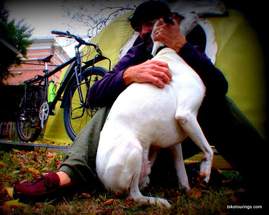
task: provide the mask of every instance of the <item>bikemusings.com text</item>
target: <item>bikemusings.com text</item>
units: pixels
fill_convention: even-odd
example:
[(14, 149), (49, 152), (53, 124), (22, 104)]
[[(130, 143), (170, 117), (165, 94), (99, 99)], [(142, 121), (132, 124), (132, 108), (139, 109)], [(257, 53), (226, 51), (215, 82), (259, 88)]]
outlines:
[(263, 208), (262, 205), (227, 205), (227, 209), (240, 209), (238, 210), (242, 209), (251, 210), (251, 209), (258, 210)]

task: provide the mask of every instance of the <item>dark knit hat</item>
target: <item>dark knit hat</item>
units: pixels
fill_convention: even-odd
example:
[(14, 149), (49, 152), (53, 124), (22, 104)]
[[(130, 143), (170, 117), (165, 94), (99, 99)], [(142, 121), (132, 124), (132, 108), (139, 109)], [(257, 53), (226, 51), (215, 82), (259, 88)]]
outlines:
[(129, 19), (131, 25), (134, 30), (138, 31), (143, 23), (157, 19), (161, 17), (172, 15), (169, 7), (168, 4), (163, 1), (157, 0), (150, 0), (140, 4), (135, 10), (133, 14)]

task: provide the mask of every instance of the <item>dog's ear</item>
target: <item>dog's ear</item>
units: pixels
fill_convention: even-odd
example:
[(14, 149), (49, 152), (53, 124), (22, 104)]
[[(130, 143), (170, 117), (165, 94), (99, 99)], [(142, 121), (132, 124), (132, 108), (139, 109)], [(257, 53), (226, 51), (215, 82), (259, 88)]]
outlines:
[(184, 20), (183, 18), (180, 22), (180, 30), (182, 34), (186, 36), (198, 23), (199, 19), (199, 17), (196, 13), (192, 12), (184, 14)]
[(180, 23), (184, 18), (184, 16), (176, 12), (174, 12), (172, 13), (172, 17), (179, 25)]
[(164, 44), (158, 41), (154, 41), (153, 38), (153, 33), (155, 29), (157, 24), (157, 19), (154, 24), (151, 36), (151, 38), (153, 42), (153, 46), (152, 48), (151, 55), (154, 56), (156, 55), (158, 50), (159, 50), (160, 47), (164, 46)]

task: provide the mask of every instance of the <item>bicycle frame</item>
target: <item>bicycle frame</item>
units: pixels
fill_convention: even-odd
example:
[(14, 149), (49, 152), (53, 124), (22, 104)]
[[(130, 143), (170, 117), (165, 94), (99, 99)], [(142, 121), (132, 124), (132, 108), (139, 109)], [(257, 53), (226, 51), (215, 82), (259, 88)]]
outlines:
[[(59, 100), (62, 100), (61, 106), (60, 107), (62, 108), (64, 106), (66, 98), (64, 97), (61, 99), (62, 95), (65, 90), (69, 85), (69, 82), (73, 79), (74, 75), (77, 81), (77, 85), (79, 86), (79, 97), (81, 102), (81, 104), (83, 100), (80, 86), (80, 82), (79, 78), (80, 78), (79, 74), (84, 70), (92, 66), (96, 63), (103, 60), (108, 60), (109, 62), (109, 71), (111, 67), (111, 63), (110, 59), (105, 57), (101, 55), (96, 55), (93, 59), (86, 61), (82, 67), (80, 61), (79, 64), (76, 62), (75, 63), (76, 57), (73, 57), (73, 58), (69, 60), (71, 65), (66, 72), (65, 76), (61, 83), (61, 84), (56, 93), (56, 95), (52, 102), (49, 103), (50, 110), (54, 110), (56, 105), (56, 104)], [(48, 77), (54, 74), (56, 72), (52, 71), (48, 74)], [(74, 73), (71, 72), (74, 71)], [(79, 67), (79, 72), (78, 70)]]
[[(61, 107), (63, 107), (64, 102), (65, 98), (61, 99), (63, 93), (68, 86), (68, 85), (70, 81), (73, 77), (75, 75), (77, 82), (78, 86), (79, 84), (79, 76), (80, 72), (89, 67), (94, 65), (96, 63), (103, 60), (108, 60), (109, 62), (109, 71), (111, 67), (111, 64), (110, 59), (98, 54), (92, 59), (85, 62), (83, 66), (82, 67), (80, 61), (75, 59), (80, 59), (80, 56), (78, 57), (74, 57), (60, 65), (49, 71), (45, 65), (44, 75), (42, 76), (38, 76), (37, 78), (26, 81), (25, 83), (30, 84), (32, 84), (44, 81), (45, 88), (45, 93), (47, 93), (48, 81), (49, 77), (50, 77), (64, 68), (69, 65), (70, 65), (67, 71), (66, 72), (65, 76), (61, 82), (61, 86), (57, 89), (56, 94), (53, 100), (49, 103), (50, 115), (53, 114), (52, 110), (54, 110), (57, 102), (60, 100), (63, 100)], [(83, 100), (80, 90), (80, 101), (84, 101)], [(78, 72), (77, 68), (80, 68)], [(76, 71), (73, 74), (72, 71)], [(79, 51), (77, 49), (79, 56)]]
[[(99, 67), (95, 67), (95, 63), (104, 60), (109, 60), (109, 71), (111, 67), (111, 63), (110, 59), (102, 55), (102, 53), (98, 46), (98, 45), (84, 41), (83, 39), (78, 36), (70, 34), (69, 32), (52, 31), (52, 33), (57, 35), (75, 39), (78, 43), (75, 47), (75, 57), (74, 57), (51, 70), (48, 69), (48, 64), (52, 56), (51, 55), (43, 59), (35, 59), (44, 63), (43, 75), (38, 75), (34, 78), (24, 81), (25, 88), (25, 92), (22, 100), (20, 106), (22, 106), (18, 119), (16, 122), (16, 127), (20, 138), (24, 141), (35, 140), (38, 136), (44, 127), (49, 115), (54, 115), (54, 111), (56, 104), (60, 99), (61, 105), (60, 107), (64, 109), (64, 121), (67, 132), (71, 139), (75, 138), (76, 133), (71, 122), (74, 118), (71, 119), (71, 103), (75, 90), (78, 94), (78, 106), (72, 110), (81, 110), (81, 114), (78, 118), (84, 116), (84, 111), (89, 108), (86, 100), (89, 88), (93, 82), (91, 81), (91, 77), (96, 75), (101, 77), (105, 74), (105, 70)], [(49, 78), (56, 73), (60, 71), (67, 66), (69, 66), (54, 96), (50, 99), (48, 98)], [(82, 61), (82, 57), (79, 48), (83, 45), (94, 47), (96, 54), (93, 58), (85, 62)], [(30, 89), (36, 89), (33, 91)]]
[[(43, 71), (45, 74), (43, 76), (39, 75), (35, 78), (28, 80), (25, 81), (26, 86), (29, 85), (35, 84), (36, 83), (40, 83), (44, 81), (44, 85), (46, 88), (46, 93), (47, 91), (48, 81), (49, 77), (53, 75), (58, 72), (64, 68), (69, 65), (74, 64), (76, 57), (74, 57), (69, 60), (60, 65), (59, 65), (52, 70), (50, 72), (47, 67), (47, 63), (45, 63), (45, 68)], [(57, 91), (57, 93), (52, 103), (56, 103), (59, 99), (65, 88), (66, 83), (70, 78), (70, 72), (67, 72), (68, 75), (69, 73), (68, 77), (66, 76), (63, 81), (60, 87)], [(53, 107), (56, 105), (54, 104), (52, 107)], [(73, 67), (72, 65), (71, 67)]]

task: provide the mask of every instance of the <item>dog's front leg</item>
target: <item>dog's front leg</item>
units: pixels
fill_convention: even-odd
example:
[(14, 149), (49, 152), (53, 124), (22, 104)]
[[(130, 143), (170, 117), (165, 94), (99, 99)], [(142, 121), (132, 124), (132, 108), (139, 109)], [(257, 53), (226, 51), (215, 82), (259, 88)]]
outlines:
[(178, 177), (179, 187), (180, 189), (186, 191), (186, 192), (190, 190), (190, 186), (189, 183), (188, 178), (185, 167), (184, 162), (182, 150), (181, 144), (177, 144), (171, 147), (170, 146), (170, 150), (173, 156), (175, 165), (176, 171)]
[[(149, 173), (150, 171), (150, 165), (148, 159), (148, 153), (146, 152), (139, 153), (137, 150), (134, 154), (135, 159), (137, 164), (137, 169), (140, 169), (140, 174), (134, 174), (131, 180), (130, 187), (130, 198), (131, 198), (135, 201), (141, 204), (147, 204), (145, 205), (151, 204), (158, 205), (158, 206), (170, 208), (171, 206), (169, 202), (165, 199), (162, 198), (145, 196), (140, 192), (139, 185), (141, 186), (141, 174), (143, 179), (142, 185), (143, 184), (147, 181), (144, 181), (145, 180), (147, 180), (148, 176), (144, 175)], [(144, 172), (144, 173), (141, 172), (145, 171)]]

